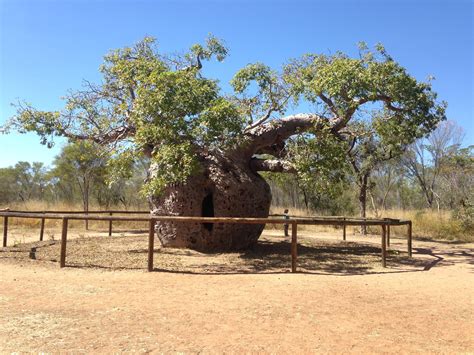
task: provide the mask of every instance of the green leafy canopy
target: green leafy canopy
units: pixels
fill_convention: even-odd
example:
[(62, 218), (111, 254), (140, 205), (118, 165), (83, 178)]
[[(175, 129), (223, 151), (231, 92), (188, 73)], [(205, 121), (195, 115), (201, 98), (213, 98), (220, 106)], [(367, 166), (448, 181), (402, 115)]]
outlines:
[[(103, 79), (99, 85), (85, 81), (82, 89), (67, 93), (63, 110), (50, 112), (38, 110), (30, 104), (21, 102), (16, 105), (17, 113), (2, 130), (35, 131), (40, 137), (42, 143), (52, 147), (56, 135), (74, 140), (90, 140), (107, 147), (111, 157), (109, 170), (116, 176), (125, 176), (135, 156), (145, 154), (157, 168), (144, 189), (146, 194), (157, 194), (171, 183), (184, 182), (192, 174), (198, 172), (197, 153), (215, 149), (236, 151), (256, 136), (248, 132), (262, 124), (273, 124), (294, 105), (304, 100), (313, 105), (315, 112), (326, 123), (310, 130), (296, 130), (289, 135), (298, 135), (278, 157), (293, 163), (303, 181), (307, 181), (311, 175), (330, 176), (336, 164), (342, 164), (343, 150), (336, 142), (346, 146), (354, 138), (375, 135), (377, 141), (394, 151), (432, 130), (440, 120), (444, 119), (445, 103), (438, 103), (429, 83), (419, 82), (389, 56), (381, 45), (377, 45), (375, 52), (370, 52), (365, 44), (360, 45), (360, 58), (351, 58), (341, 52), (331, 55), (309, 54), (290, 61), (280, 72), (262, 63), (249, 64), (237, 72), (231, 82), (234, 92), (225, 94), (220, 90), (217, 80), (206, 78), (201, 71), (203, 61), (214, 59), (221, 61), (227, 56), (228, 50), (222, 41), (211, 35), (204, 44), (193, 45), (188, 52), (181, 55), (167, 55), (160, 52), (156, 40), (148, 36), (134, 45), (109, 52), (100, 68)], [(361, 135), (360, 124), (367, 128)]]

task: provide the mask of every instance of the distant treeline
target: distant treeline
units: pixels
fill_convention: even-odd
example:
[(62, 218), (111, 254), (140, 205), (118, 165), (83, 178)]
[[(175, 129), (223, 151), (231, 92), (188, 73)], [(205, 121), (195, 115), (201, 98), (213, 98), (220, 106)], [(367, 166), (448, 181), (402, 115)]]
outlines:
[[(310, 185), (297, 175), (281, 173), (269, 173), (264, 175), (271, 187), (273, 195), (273, 205), (290, 207), (328, 215), (362, 215), (361, 208), (367, 208), (372, 215), (381, 216), (386, 209), (415, 210), (430, 208), (436, 210), (451, 210), (455, 219), (460, 218), (467, 228), (472, 228), (474, 223), (474, 163), (473, 146), (462, 147), (462, 131), (450, 122), (442, 125), (427, 138), (419, 140), (408, 148), (404, 154), (395, 158), (376, 162), (370, 161), (370, 157), (359, 156), (357, 164), (360, 168), (357, 172), (349, 165), (345, 165), (343, 171), (339, 171), (337, 180), (318, 181), (317, 176)], [(55, 159), (51, 167), (47, 167), (40, 163), (18, 162), (14, 167), (0, 168), (0, 207), (35, 200), (51, 204), (58, 203), (81, 204), (86, 211), (90, 204), (103, 208), (112, 206), (128, 209), (147, 209), (147, 199), (139, 193), (146, 179), (149, 162), (143, 158), (134, 163), (128, 176), (108, 182), (111, 169), (107, 163), (109, 158), (99, 147), (87, 142), (80, 142), (67, 144)], [(365, 202), (361, 204), (361, 186), (360, 171), (366, 171)]]
[(107, 163), (109, 157), (99, 147), (87, 142), (69, 143), (64, 147), (59, 155), (55, 158), (51, 167), (46, 167), (43, 163), (37, 162), (32, 163), (21, 161), (12, 167), (0, 168), (0, 205), (6, 205), (32, 201), (42, 201), (52, 206), (56, 203), (65, 203), (71, 205), (76, 205), (80, 203), (84, 210), (88, 210), (91, 204), (103, 208), (107, 208), (113, 206), (126, 209), (147, 209), (146, 199), (138, 194), (145, 180), (148, 163), (144, 160), (140, 160), (133, 165), (130, 176), (119, 179), (115, 179), (113, 183), (109, 183), (110, 168)]

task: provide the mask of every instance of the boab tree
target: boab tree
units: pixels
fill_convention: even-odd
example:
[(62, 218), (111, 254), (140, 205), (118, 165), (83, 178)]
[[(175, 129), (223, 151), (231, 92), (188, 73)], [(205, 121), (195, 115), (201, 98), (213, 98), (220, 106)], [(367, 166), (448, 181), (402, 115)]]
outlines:
[[(220, 91), (217, 81), (204, 76), (201, 63), (212, 58), (222, 61), (227, 54), (227, 48), (217, 39), (211, 36), (204, 45), (195, 45), (183, 56), (168, 56), (159, 53), (152, 38), (146, 38), (132, 47), (116, 50), (106, 55), (100, 70), (103, 76), (102, 84), (85, 83), (84, 89), (68, 94), (64, 109), (52, 112), (39, 110), (28, 104), (18, 103), (17, 113), (4, 128), (38, 132), (43, 144), (52, 145), (55, 135), (75, 140), (87, 139), (111, 148), (116, 158), (110, 163), (114, 174), (125, 174), (130, 163), (139, 153), (148, 156), (151, 162), (148, 178), (143, 189), (156, 215), (267, 217), (272, 195), (266, 181), (259, 175), (260, 171), (297, 173), (305, 181), (318, 174), (331, 174), (331, 166), (344, 160), (336, 140), (348, 141), (358, 132), (349, 125), (350, 121), (367, 119), (361, 108), (377, 106), (382, 115), (374, 117), (380, 130), (393, 137), (420, 136), (431, 129), (444, 115), (444, 104), (438, 104), (429, 84), (417, 82), (379, 46), (373, 54), (366, 49), (356, 60), (341, 53), (331, 56), (309, 54), (290, 62), (278, 72), (261, 63), (247, 65), (236, 73), (231, 82), (234, 92), (225, 94)], [(164, 246), (188, 247), (205, 251), (239, 249), (250, 246), (258, 240), (264, 225), (193, 224), (168, 222), (157, 225), (159, 238)], [(295, 107), (303, 100), (315, 108), (310, 113), (288, 114), (291, 104)]]

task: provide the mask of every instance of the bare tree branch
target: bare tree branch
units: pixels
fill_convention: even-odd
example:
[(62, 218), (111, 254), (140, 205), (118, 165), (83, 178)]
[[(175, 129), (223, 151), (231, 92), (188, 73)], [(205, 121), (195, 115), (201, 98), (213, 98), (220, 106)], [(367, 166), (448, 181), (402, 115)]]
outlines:
[(319, 96), (323, 102), (327, 104), (331, 111), (335, 116), (338, 116), (338, 111), (332, 100), (327, 97), (323, 94), (321, 93)]

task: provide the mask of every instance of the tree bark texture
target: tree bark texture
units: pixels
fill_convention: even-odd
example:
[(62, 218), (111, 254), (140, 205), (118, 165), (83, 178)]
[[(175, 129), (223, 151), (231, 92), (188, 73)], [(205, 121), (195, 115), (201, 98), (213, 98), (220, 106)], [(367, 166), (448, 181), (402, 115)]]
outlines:
[[(170, 215), (216, 217), (268, 217), (271, 201), (271, 190), (266, 181), (259, 175), (257, 171), (294, 172), (294, 167), (284, 159), (284, 143), (287, 138), (297, 133), (313, 128), (322, 127), (323, 118), (317, 115), (307, 114), (298, 114), (257, 126), (247, 130), (240, 145), (225, 152), (215, 148), (211, 151), (198, 150), (197, 156), (200, 166), (199, 172), (189, 177), (185, 183), (173, 184), (169, 186), (158, 196), (150, 196), (153, 215)], [(156, 226), (157, 234), (163, 246), (189, 248), (206, 252), (236, 250), (247, 248), (255, 244), (264, 228), (265, 225), (158, 222)], [(157, 166), (152, 164), (148, 177), (152, 179), (159, 174)], [(254, 156), (263, 153), (272, 155), (275, 159), (260, 160)]]
[[(185, 183), (169, 186), (162, 195), (150, 199), (153, 208), (152, 213), (156, 215), (171, 215), (217, 217), (268, 217), (271, 200), (271, 194), (269, 185), (260, 175), (252, 170), (248, 161), (236, 160), (220, 154), (212, 154), (206, 153), (199, 157), (201, 169), (200, 173), (190, 177)], [(265, 225), (235, 224), (219, 224), (197, 223), (157, 222), (156, 230), (163, 247), (183, 247), (208, 252), (223, 251), (245, 249), (256, 243)], [(153, 165), (150, 172), (152, 177), (155, 172)]]

